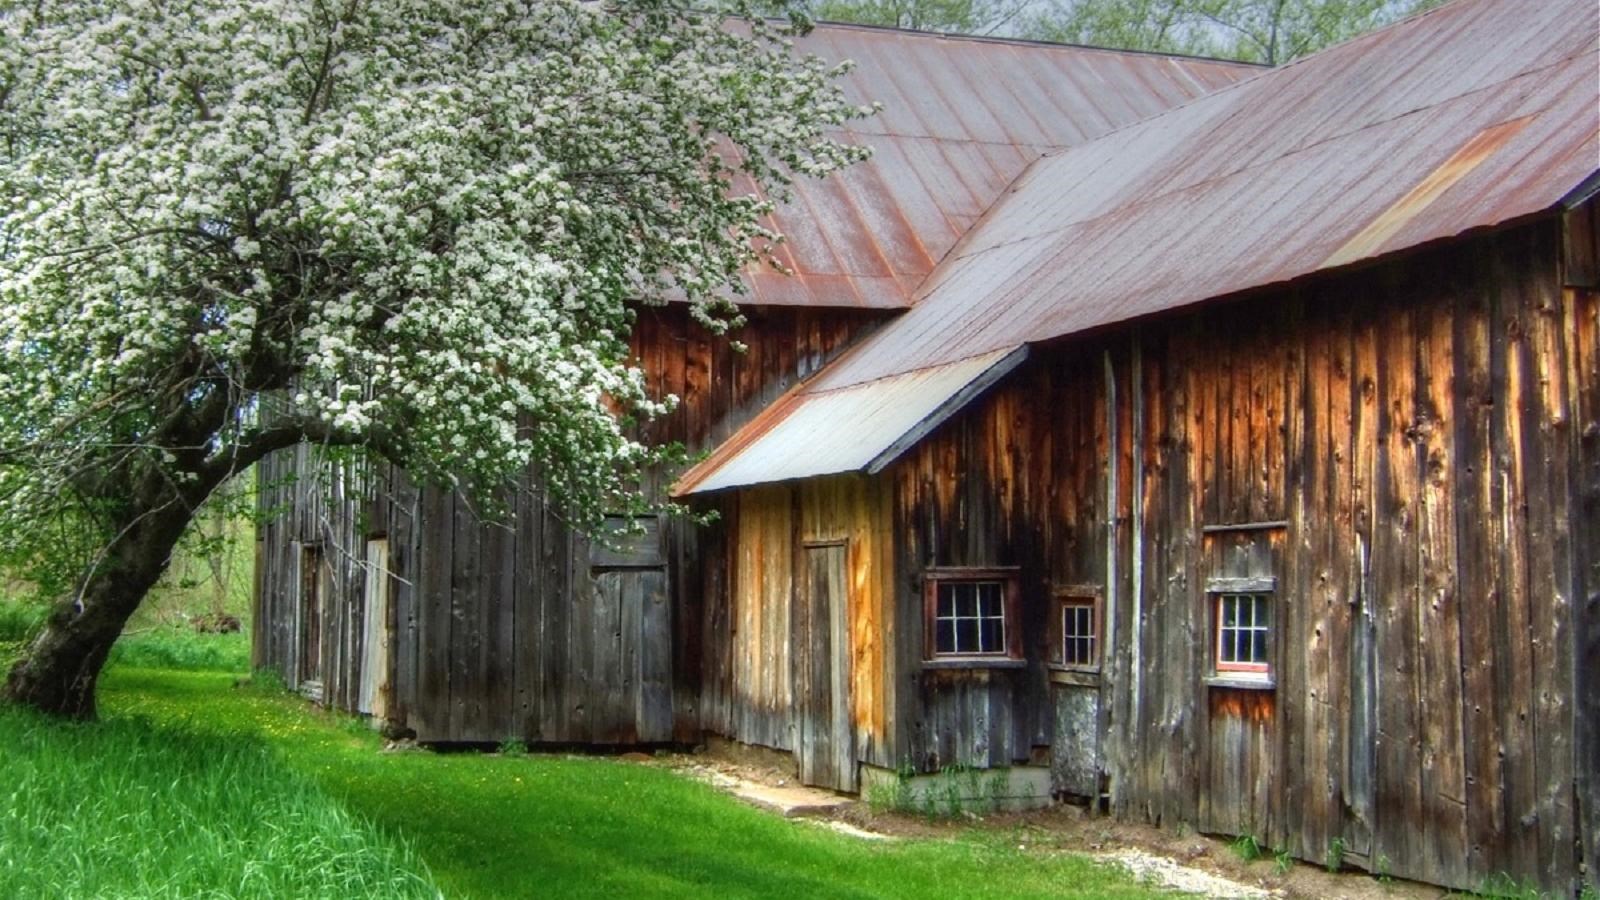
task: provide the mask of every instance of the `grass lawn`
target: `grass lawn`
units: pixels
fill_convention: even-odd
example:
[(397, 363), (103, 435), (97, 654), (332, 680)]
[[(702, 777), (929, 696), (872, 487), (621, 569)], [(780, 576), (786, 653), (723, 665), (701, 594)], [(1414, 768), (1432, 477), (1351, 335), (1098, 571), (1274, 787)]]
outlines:
[[(429, 884), (450, 897), (542, 896), (1119, 897), (1159, 896), (1121, 873), (1070, 855), (1021, 852), (1005, 834), (975, 832), (962, 838), (868, 842), (761, 812), (665, 768), (601, 758), (381, 752), (381, 741), (356, 721), (323, 713), (294, 698), (260, 688), (235, 687), (235, 673), (134, 667), (129, 656), (109, 672), (102, 686), (102, 725), (62, 726), (13, 713), (0, 715), (0, 772), (24, 774), (0, 784), (0, 895), (57, 894), (33, 874), (52, 854), (73, 856), (50, 871), (51, 884), (71, 895), (401, 896)], [(71, 871), (96, 873), (91, 880), (72, 885)]]

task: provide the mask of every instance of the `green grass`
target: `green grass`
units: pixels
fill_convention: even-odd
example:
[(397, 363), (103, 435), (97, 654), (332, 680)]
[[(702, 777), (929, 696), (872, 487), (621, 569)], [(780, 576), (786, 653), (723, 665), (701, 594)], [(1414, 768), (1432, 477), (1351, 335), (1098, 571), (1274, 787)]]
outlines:
[(42, 604), (13, 600), (0, 596), (0, 679), (25, 648), (27, 642), (43, 622), (46, 610)]
[[(326, 714), (279, 692), (238, 685), (232, 673), (134, 668), (124, 658), (103, 680), (102, 709), (108, 722), (94, 727), (153, 748), (173, 736), (175, 764), (151, 780), (171, 787), (126, 783), (125, 749), (81, 753), (70, 768), (84, 770), (96, 793), (168, 796), (232, 780), (211, 769), (225, 761), (218, 748), (238, 746), (263, 781), (278, 780), (304, 804), (319, 796), (344, 811), (341, 821), (398, 858), (408, 879), (420, 870), (395, 847), (412, 846), (437, 886), (451, 897), (681, 896), (974, 897), (1159, 897), (1124, 874), (1073, 855), (1021, 851), (1007, 834), (976, 831), (958, 838), (868, 842), (764, 813), (668, 769), (603, 758), (418, 752), (382, 753), (380, 739), (348, 718)], [(216, 858), (196, 874), (229, 891), (238, 878)], [(305, 851), (307, 865), (337, 865), (320, 857), (345, 845), (329, 839)], [(274, 815), (253, 817), (292, 837), (302, 820)], [(203, 822), (239, 814), (218, 804), (189, 814)], [(71, 809), (71, 791), (34, 801), (46, 809)], [(253, 841), (226, 845), (240, 859), (257, 856)], [(8, 759), (10, 742), (0, 738), (0, 760)], [(126, 863), (106, 863), (108, 872), (127, 871)], [(274, 863), (251, 861), (251, 870)]]
[(0, 596), (0, 642), (19, 643), (27, 640), (42, 623), (46, 610), (42, 604), (6, 599)]
[(102, 681), (102, 723), (82, 727), (43, 721), (13, 710), (0, 716), (0, 896), (418, 896), (438, 890), (451, 897), (601, 896), (838, 897), (1160, 897), (1122, 872), (1071, 854), (1022, 851), (1010, 834), (976, 830), (956, 838), (868, 842), (761, 812), (669, 769), (602, 758), (522, 754), (383, 752), (381, 740), (357, 720), (320, 711), (276, 689), (239, 683), (248, 654), (246, 637), (159, 631), (126, 639)]
[(199, 735), (122, 716), (98, 725), (66, 725), (12, 709), (0, 709), (0, 771), (0, 897), (238, 897), (357, 896), (426, 897), (436, 893), (413, 853), (351, 814), (306, 778), (289, 769), (264, 739), (242, 736)]
[(121, 666), (196, 671), (215, 671), (244, 673), (249, 669), (250, 647), (248, 635), (243, 633), (221, 634), (198, 634), (181, 626), (155, 627), (147, 632), (122, 636), (112, 649), (111, 663)]

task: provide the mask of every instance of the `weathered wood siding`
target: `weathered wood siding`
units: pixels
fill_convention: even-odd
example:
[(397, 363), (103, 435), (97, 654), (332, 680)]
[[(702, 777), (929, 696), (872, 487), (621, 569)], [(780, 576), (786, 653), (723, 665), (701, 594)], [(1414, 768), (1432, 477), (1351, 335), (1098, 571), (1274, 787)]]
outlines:
[[(892, 521), (887, 491), (877, 481), (852, 475), (740, 492), (723, 505), (722, 566), (706, 566), (704, 725), (709, 730), (748, 743), (809, 753), (799, 742), (808, 734), (832, 747), (848, 742), (839, 757), (891, 766), (887, 738), (891, 724), (892, 684), (888, 664), (887, 602), (893, 593), (891, 557)], [(811, 572), (807, 550), (833, 545), (842, 547), (844, 572), (841, 619), (795, 614), (809, 598)], [(803, 719), (812, 697), (825, 690), (847, 697), (848, 716), (809, 728)], [(821, 783), (840, 788), (854, 785), (854, 774), (835, 768)], [(847, 682), (837, 689), (812, 676), (823, 671)]]
[[(375, 705), (426, 742), (496, 742), (509, 739), (566, 744), (616, 744), (699, 741), (702, 674), (701, 536), (683, 521), (656, 522), (637, 558), (619, 558), (575, 535), (543, 501), (532, 472), (510, 527), (480, 522), (466, 499), (433, 487), (417, 488), (397, 472), (386, 472), (360, 491), (329, 482), (330, 472), (307, 447), (277, 454), (261, 465), (262, 502), (285, 511), (260, 532), (256, 664), (293, 673), (298, 667), (299, 546), (321, 546), (332, 571), (319, 665), (328, 704), (352, 711), (364, 706), (362, 663), (386, 658), (389, 671), (366, 680), (388, 691)], [(681, 398), (675, 411), (644, 428), (642, 437), (653, 442), (678, 441), (694, 452), (714, 444), (881, 319), (882, 313), (791, 308), (747, 309), (748, 323), (731, 336), (749, 347), (743, 354), (693, 321), (682, 305), (640, 309), (632, 347), (655, 392)], [(368, 537), (387, 537), (391, 647), (387, 655), (368, 652), (363, 558)], [(663, 491), (672, 473), (661, 473), (647, 489)]]
[[(899, 675), (892, 756), (931, 765), (1024, 761), (1052, 740), (1053, 688), (1045, 665), (1044, 618), (1054, 584), (1089, 585), (1104, 590), (1108, 655), (1102, 678), (1103, 755), (1115, 815), (1245, 835), (1319, 863), (1337, 846), (1351, 862), (1430, 882), (1468, 887), (1499, 871), (1569, 890), (1578, 873), (1575, 846), (1594, 852), (1596, 649), (1597, 434), (1596, 297), (1563, 262), (1560, 223), (1546, 221), (1039, 351), (1022, 371), (898, 462), (886, 476), (895, 485), (895, 670)], [(916, 580), (927, 566), (1020, 565), (1028, 667), (956, 674), (920, 668), (923, 622)], [(1274, 690), (1211, 687), (1213, 607), (1206, 580), (1263, 574), (1276, 578)]]
[[(1566, 368), (1557, 372), (1557, 384), (1565, 383), (1569, 419), (1564, 423), (1571, 504), (1567, 540), (1573, 565), (1568, 596), (1573, 604), (1573, 636), (1575, 751), (1578, 855), (1586, 870), (1587, 886), (1600, 893), (1600, 205), (1592, 201), (1565, 218), (1564, 294), (1557, 327), (1540, 331), (1546, 340), (1554, 339)], [(1562, 465), (1562, 447), (1556, 446), (1552, 465)], [(1563, 678), (1563, 672), (1546, 673), (1551, 680)], [(1559, 522), (1554, 535), (1561, 538)]]
[[(291, 688), (308, 692), (326, 702), (353, 709), (360, 702), (365, 659), (365, 548), (360, 524), (372, 512), (367, 501), (371, 474), (354, 466), (322, 464), (318, 448), (304, 446), (275, 454), (257, 465), (258, 505), (264, 511), (276, 511), (257, 531), (257, 567), (252, 639), (253, 665), (278, 671)], [(318, 615), (306, 614), (310, 592), (316, 593)], [(297, 473), (316, 473), (316, 477), (297, 477)], [(316, 658), (305, 657), (309, 647)]]

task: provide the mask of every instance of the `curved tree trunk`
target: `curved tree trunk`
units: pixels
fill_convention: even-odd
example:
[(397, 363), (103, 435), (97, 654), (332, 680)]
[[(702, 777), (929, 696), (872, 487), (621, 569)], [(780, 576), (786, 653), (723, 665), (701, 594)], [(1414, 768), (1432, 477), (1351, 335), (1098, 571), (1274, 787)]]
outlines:
[(76, 719), (93, 719), (96, 714), (96, 685), (111, 649), (127, 621), (163, 573), (178, 540), (192, 517), (191, 506), (168, 495), (168, 502), (133, 519), (134, 525), (125, 529), (87, 579), (78, 597), (57, 607), (47, 619), (43, 631), (9, 673), (1, 696), (5, 701), (27, 706), (48, 714)]

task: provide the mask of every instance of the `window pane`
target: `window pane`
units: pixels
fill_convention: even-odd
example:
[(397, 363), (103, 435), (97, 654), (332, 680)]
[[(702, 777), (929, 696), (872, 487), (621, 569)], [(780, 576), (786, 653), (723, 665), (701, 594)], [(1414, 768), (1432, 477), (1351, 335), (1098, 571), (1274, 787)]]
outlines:
[(1223, 613), (1222, 624), (1224, 629), (1230, 629), (1236, 625), (1236, 598), (1229, 596), (1223, 596), (1220, 601)]
[(980, 615), (996, 617), (1003, 617), (1003, 612), (1001, 593), (1001, 584), (994, 582), (989, 582), (978, 586), (981, 593)]
[(938, 599), (936, 615), (941, 618), (951, 618), (955, 613), (954, 585), (946, 583), (941, 583), (937, 585)]
[(1252, 632), (1253, 636), (1253, 654), (1251, 657), (1251, 661), (1259, 663), (1263, 663), (1267, 662), (1267, 636), (1268, 632), (1264, 629), (1257, 629)]
[(947, 618), (940, 618), (936, 624), (936, 652), (943, 653), (951, 653), (956, 652), (955, 643), (955, 635), (954, 620)]
[(980, 651), (988, 653), (1004, 651), (1003, 619), (990, 617), (982, 619), (980, 632), (981, 638)]
[(956, 597), (955, 610), (955, 615), (963, 617), (970, 617), (975, 615), (974, 586), (968, 583), (959, 583), (952, 586), (952, 590)]
[(978, 633), (978, 620), (974, 618), (960, 618), (956, 621), (956, 652), (974, 652), (979, 648)]
[(1255, 607), (1255, 623), (1257, 626), (1264, 627), (1270, 626), (1270, 617), (1271, 605), (1266, 596), (1257, 596), (1253, 598)]

